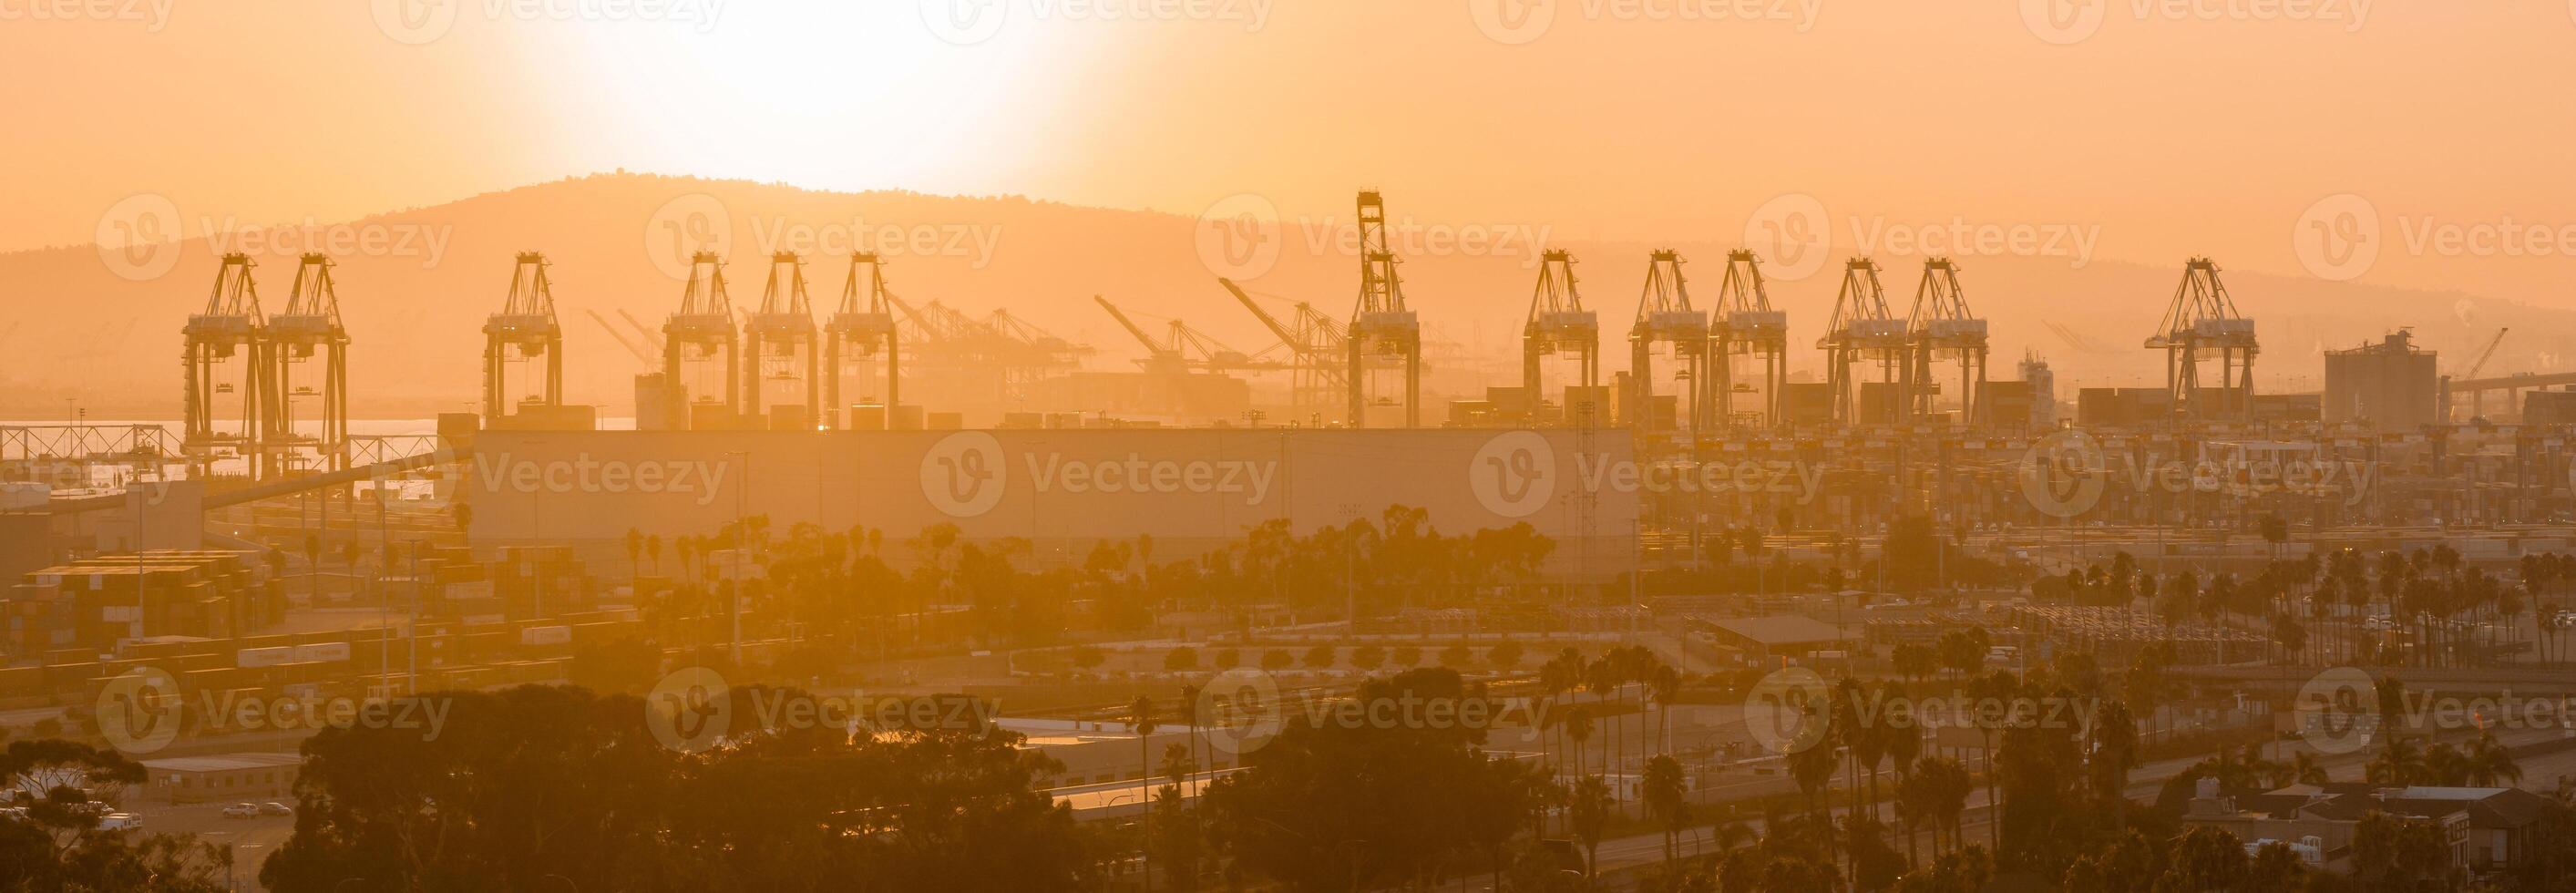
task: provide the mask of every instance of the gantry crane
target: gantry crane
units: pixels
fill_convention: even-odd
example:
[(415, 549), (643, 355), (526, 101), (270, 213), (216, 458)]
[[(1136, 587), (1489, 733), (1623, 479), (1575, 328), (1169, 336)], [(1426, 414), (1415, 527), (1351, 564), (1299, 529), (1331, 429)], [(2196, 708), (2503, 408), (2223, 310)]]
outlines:
[[(790, 430), (814, 430), (820, 409), (819, 348), (816, 325), (802, 272), (804, 261), (796, 252), (776, 252), (772, 257), (761, 304), (745, 321), (742, 352), (744, 358), (742, 408), (747, 424)], [(767, 391), (776, 389), (794, 396), (782, 399), (775, 413), (766, 408)]]
[(1284, 322), (1260, 306), (1247, 291), (1229, 279), (1220, 277), (1218, 281), (1278, 339), (1291, 356), (1291, 405), (1317, 413), (1332, 410), (1337, 399), (1348, 390), (1348, 377), (1343, 367), (1345, 335), (1341, 323), (1304, 301), (1293, 302), (1293, 322)]
[(518, 253), (510, 288), (503, 309), (487, 317), (484, 377), (484, 402), (487, 426), (498, 427), (516, 410), (510, 394), (508, 369), (512, 362), (543, 361), (544, 371), (540, 389), (518, 404), (551, 409), (562, 406), (563, 334), (552, 297), (546, 269), (548, 263), (541, 252)]
[(883, 260), (874, 252), (854, 252), (840, 307), (825, 328), (823, 391), (827, 424), (839, 425), (843, 414), (850, 410), (841, 397), (841, 383), (849, 358), (867, 361), (883, 356), (883, 404), (889, 413), (898, 405), (901, 349), (883, 273)]
[(1958, 365), (1960, 388), (1960, 423), (1964, 426), (1983, 426), (1981, 395), (1987, 380), (1988, 322), (1974, 315), (1957, 277), (1956, 266), (1946, 256), (1927, 259), (1908, 323), (1909, 336), (1914, 342), (1914, 373), (1910, 376), (1915, 404), (1911, 410), (1917, 418), (1931, 418), (1938, 389), (1931, 369), (1937, 360), (1954, 360)]
[(1356, 199), (1361, 251), (1360, 288), (1345, 340), (1349, 422), (1353, 428), (1366, 427), (1366, 411), (1371, 404), (1370, 356), (1394, 358), (1401, 361), (1405, 427), (1420, 426), (1420, 388), (1423, 360), (1421, 327), (1416, 314), (1407, 307), (1397, 268), (1399, 262), (1389, 246), (1383, 200), (1377, 191), (1361, 191)]
[[(1827, 352), (1828, 377), (1835, 423), (1847, 426), (1868, 423), (1895, 423), (1906, 409), (1911, 382), (1911, 349), (1907, 320), (1891, 316), (1874, 260), (1858, 256), (1848, 261), (1831, 320), (1817, 347)], [(1869, 412), (1856, 393), (1859, 389), (1855, 366), (1874, 361), (1880, 368), (1880, 381), (1895, 391), (1880, 412)]]
[[(327, 471), (344, 470), (348, 463), (347, 351), (350, 341), (340, 315), (331, 270), (334, 264), (326, 254), (308, 253), (301, 256), (296, 280), (285, 309), (268, 320), (267, 338), (271, 383), (270, 425), (263, 436), (262, 460), (282, 472), (288, 454), (307, 445), (318, 453)], [(309, 437), (297, 431), (294, 401), (302, 397), (319, 398), (319, 429)], [(296, 369), (320, 357), (319, 384), (297, 384)]]
[(1260, 372), (1292, 369), (1294, 364), (1266, 360), (1233, 348), (1179, 319), (1166, 320), (1167, 335), (1159, 341), (1120, 308), (1103, 297), (1095, 294), (1094, 299), (1126, 331), (1147, 349), (1147, 356), (1137, 362), (1148, 372), (1179, 374), (1193, 372), (1217, 374), (1239, 371)]
[(1709, 430), (1711, 391), (1709, 324), (1707, 315), (1692, 306), (1681, 270), (1682, 259), (1675, 250), (1654, 250), (1631, 334), (1632, 360), (1625, 416), (1632, 428), (1647, 430), (1654, 427), (1651, 416), (1654, 393), (1653, 355), (1657, 345), (1668, 345), (1675, 362), (1680, 365), (1675, 374), (1688, 380), (1687, 403), (1676, 415), (1685, 418), (1694, 435)]
[(1524, 331), (1523, 358), (1523, 387), (1533, 416), (1539, 416), (1548, 405), (1542, 373), (1544, 357), (1551, 354), (1572, 354), (1576, 358), (1579, 385), (1588, 396), (1598, 384), (1599, 325), (1596, 313), (1584, 307), (1572, 268), (1574, 263), (1568, 250), (1545, 250)]
[(1735, 381), (1732, 357), (1743, 354), (1761, 363), (1762, 423), (1775, 427), (1785, 422), (1781, 385), (1786, 381), (1788, 328), (1785, 311), (1775, 309), (1769, 300), (1757, 257), (1751, 250), (1731, 251), (1721, 288), (1714, 330), (1715, 352), (1712, 364), (1720, 377), (1716, 388), (1717, 418), (1734, 423), (1733, 393), (1750, 388)]
[[(2254, 320), (2239, 313), (2219, 276), (2220, 269), (2208, 257), (2193, 257), (2187, 262), (2185, 274), (2156, 333), (2145, 342), (2146, 347), (2167, 352), (2168, 395), (2173, 415), (2179, 418), (2253, 417), (2253, 361), (2259, 352)], [(2198, 364), (2208, 358), (2206, 352), (2214, 352), (2220, 363), (2221, 383), (2216, 396), (2218, 406), (2206, 406), (2199, 383)]]
[[(732, 427), (739, 424), (741, 384), (740, 338), (723, 280), (721, 259), (714, 252), (694, 252), (681, 306), (663, 324), (665, 401), (671, 429), (680, 430), (704, 427)], [(703, 373), (711, 368), (722, 371), (721, 389), (710, 389), (716, 396), (692, 400), (689, 373)], [(699, 417), (701, 405), (710, 416), (703, 425)]]
[[(209, 459), (220, 453), (238, 453), (255, 450), (262, 436), (270, 387), (264, 337), (265, 323), (252, 273), (255, 263), (244, 253), (225, 254), (203, 312), (190, 316), (183, 330), (184, 426), (182, 450), (195, 459)], [(224, 430), (218, 422), (217, 396), (236, 394), (241, 412), (238, 429)], [(257, 477), (263, 469), (253, 461), (250, 474)]]

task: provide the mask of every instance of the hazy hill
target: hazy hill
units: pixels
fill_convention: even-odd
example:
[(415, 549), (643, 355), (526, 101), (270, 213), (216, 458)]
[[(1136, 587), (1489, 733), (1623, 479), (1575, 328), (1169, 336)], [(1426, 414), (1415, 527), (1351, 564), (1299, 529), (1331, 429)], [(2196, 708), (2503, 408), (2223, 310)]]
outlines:
[[(697, 209), (720, 208), (731, 236), (729, 279), (738, 308), (758, 304), (769, 247), (847, 251), (854, 233), (873, 243), (892, 225), (908, 245), (887, 245), (893, 289), (916, 304), (934, 299), (979, 315), (997, 306), (1100, 349), (1098, 368), (1122, 368), (1142, 350), (1089, 300), (1097, 292), (1140, 314), (1182, 317), (1242, 350), (1257, 350), (1273, 340), (1216, 285), (1198, 250), (1199, 220), (1180, 214), (1079, 207), (1019, 199), (812, 191), (781, 185), (616, 173), (564, 180), (323, 227), (377, 248), (341, 254), (336, 274), (344, 316), (356, 342), (350, 374), (358, 416), (403, 417), (468, 408), (478, 396), (481, 319), (503, 300), (515, 251), (545, 250), (568, 335), (570, 396), (619, 416), (631, 411), (630, 376), (646, 368), (589, 316), (624, 310), (656, 327), (677, 301), (680, 285), (665, 271), (675, 224)], [(204, 301), (217, 261), (218, 246), (202, 235), (177, 244), (178, 262), (156, 278), (126, 279), (90, 245), (0, 254), (0, 278), (16, 305), (0, 329), (0, 414), (58, 419), (69, 396), (99, 417), (172, 417), (178, 413), (180, 326)], [(2486, 372), (2558, 370), (2575, 351), (2576, 312), (2538, 309), (2496, 297), (2402, 290), (2231, 271), (2227, 280), (2240, 306), (2261, 320), (2264, 389), (2318, 388), (2319, 353), (2413, 325), (2422, 345), (2443, 350), (2445, 371), (2459, 371), (2500, 325), (2515, 329)], [(2012, 377), (2012, 361), (2029, 348), (2053, 361), (2063, 385), (2161, 381), (2161, 360), (2138, 346), (2163, 313), (2183, 260), (2147, 265), (2098, 261), (2076, 270), (2063, 258), (1966, 258), (1959, 262), (1974, 305), (1994, 322), (1996, 378)], [(1517, 380), (1516, 338), (1534, 275), (1536, 249), (1518, 241), (1482, 251), (1409, 251), (1404, 268), (1408, 295), (1436, 337), (1459, 345), (1436, 385), (1453, 390)], [(1347, 214), (1284, 233), (1276, 265), (1245, 285), (1346, 316), (1355, 287), (1355, 259), (1327, 229), (1348, 225)], [(1645, 269), (1646, 244), (1589, 242), (1557, 235), (1550, 241), (1577, 254), (1585, 295), (1611, 334), (1603, 374), (1626, 366), (1624, 337)], [(1812, 342), (1831, 310), (1839, 263), (1802, 280), (1775, 282), (1771, 297), (1791, 314), (1797, 373), (1818, 368)], [(1680, 240), (1702, 304), (1713, 302), (1729, 239)], [(272, 314), (287, 302), (295, 245), (260, 254), (262, 302)], [(818, 316), (838, 303), (846, 260), (815, 255), (806, 272)], [(1911, 301), (1920, 259), (1881, 256), (1892, 303)], [(208, 222), (183, 213), (184, 230), (200, 234)], [(2065, 325), (2084, 345), (2057, 335), (2043, 321)], [(1388, 193), (1392, 212), (1403, 220), (1401, 189)]]

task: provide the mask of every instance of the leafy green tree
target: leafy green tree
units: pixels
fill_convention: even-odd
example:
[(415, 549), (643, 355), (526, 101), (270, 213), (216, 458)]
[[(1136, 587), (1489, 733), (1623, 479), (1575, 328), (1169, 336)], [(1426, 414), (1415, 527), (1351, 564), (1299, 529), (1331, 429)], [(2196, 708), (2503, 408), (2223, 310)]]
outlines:
[(1182, 672), (1196, 670), (1199, 665), (1198, 653), (1193, 647), (1181, 646), (1165, 652), (1163, 664), (1166, 671), (1173, 672)]

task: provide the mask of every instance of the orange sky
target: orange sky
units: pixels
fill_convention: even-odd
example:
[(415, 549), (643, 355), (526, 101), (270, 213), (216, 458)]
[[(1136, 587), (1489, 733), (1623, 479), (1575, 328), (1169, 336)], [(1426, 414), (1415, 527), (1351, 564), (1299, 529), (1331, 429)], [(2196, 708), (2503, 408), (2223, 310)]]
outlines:
[[(0, 250), (92, 241), (108, 208), (138, 191), (170, 198), (191, 230), (228, 221), (336, 220), (614, 167), (836, 187), (1001, 194), (1195, 214), (1230, 193), (1260, 193), (1289, 215), (1344, 215), (1354, 186), (1385, 188), (1399, 215), (1460, 225), (1542, 226), (1587, 236), (1735, 240), (1766, 200), (1793, 193), (1824, 209), (1835, 255), (1926, 232), (2084, 234), (2089, 257), (2166, 264), (2206, 252), (2237, 268), (2439, 288), (2576, 308), (2576, 183), (2563, 162), (2576, 117), (2576, 3), (2378, 3), (2371, 0), (1993, 0), (1977, 3), (1865, 0), (902, 0), (800, 4), (729, 0), (360, 0), (218, 4), (185, 0), (0, 0), (0, 69), (14, 89)], [(2319, 245), (2302, 261), (2296, 235), (2340, 231), (2362, 240)]]

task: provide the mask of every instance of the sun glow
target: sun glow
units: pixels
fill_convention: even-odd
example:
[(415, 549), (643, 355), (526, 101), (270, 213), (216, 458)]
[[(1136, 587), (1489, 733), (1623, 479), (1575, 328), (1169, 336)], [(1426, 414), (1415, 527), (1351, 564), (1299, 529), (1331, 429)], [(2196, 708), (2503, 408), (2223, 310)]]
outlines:
[(911, 4), (723, 4), (715, 27), (656, 21), (565, 29), (559, 40), (526, 41), (527, 51), (562, 55), (530, 67), (559, 72), (564, 116), (594, 123), (583, 137), (599, 166), (788, 182), (833, 189), (903, 188), (928, 191), (1000, 191), (1004, 173), (1031, 144), (1020, 137), (1041, 124), (1057, 88), (1037, 73), (1061, 69), (1082, 34), (1061, 29), (1004, 31), (981, 43), (961, 45), (944, 41), (925, 25)]

